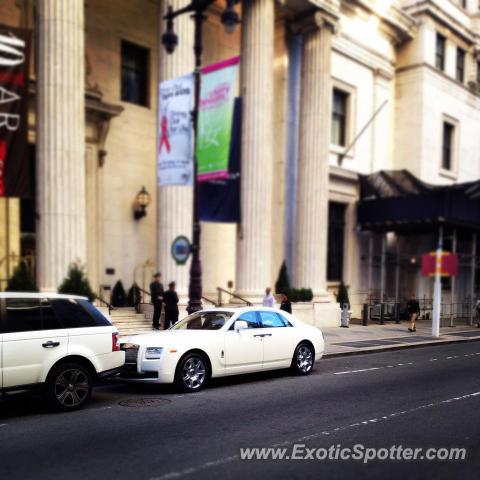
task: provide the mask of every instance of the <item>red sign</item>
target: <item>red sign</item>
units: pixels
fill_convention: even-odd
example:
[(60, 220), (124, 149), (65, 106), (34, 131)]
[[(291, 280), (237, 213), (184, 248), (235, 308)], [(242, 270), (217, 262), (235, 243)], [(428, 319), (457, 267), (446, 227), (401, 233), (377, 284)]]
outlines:
[[(442, 276), (456, 276), (458, 269), (458, 256), (456, 253), (446, 252), (442, 252), (441, 257), (441, 261), (439, 267), (441, 277)], [(435, 276), (436, 270), (436, 252), (431, 252), (422, 256), (422, 268), (421, 272), (423, 276)]]

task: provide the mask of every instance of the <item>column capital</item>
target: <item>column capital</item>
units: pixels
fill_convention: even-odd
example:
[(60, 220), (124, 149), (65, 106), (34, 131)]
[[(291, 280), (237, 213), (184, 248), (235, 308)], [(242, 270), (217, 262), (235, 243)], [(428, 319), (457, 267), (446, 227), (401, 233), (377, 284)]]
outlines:
[(321, 7), (299, 15), (295, 17), (293, 21), (290, 24), (290, 28), (293, 33), (303, 35), (310, 32), (326, 28), (334, 34), (337, 30), (339, 19), (338, 13), (333, 9)]

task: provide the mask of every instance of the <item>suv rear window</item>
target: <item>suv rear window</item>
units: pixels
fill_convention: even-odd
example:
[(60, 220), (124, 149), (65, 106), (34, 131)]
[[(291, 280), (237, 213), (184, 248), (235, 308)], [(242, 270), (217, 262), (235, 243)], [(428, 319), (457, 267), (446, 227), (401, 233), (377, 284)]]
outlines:
[(70, 299), (51, 299), (50, 301), (53, 309), (56, 315), (60, 320), (65, 328), (77, 328), (101, 326), (111, 326), (111, 324), (91, 303), (86, 300)]

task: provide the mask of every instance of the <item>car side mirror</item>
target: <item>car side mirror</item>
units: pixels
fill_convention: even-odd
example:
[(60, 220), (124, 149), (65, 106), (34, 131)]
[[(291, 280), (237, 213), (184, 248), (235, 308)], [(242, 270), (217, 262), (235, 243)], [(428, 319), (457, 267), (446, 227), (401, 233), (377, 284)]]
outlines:
[(234, 328), (235, 332), (239, 333), (241, 330), (245, 330), (248, 329), (248, 325), (246, 321), (242, 320), (237, 320), (234, 325)]

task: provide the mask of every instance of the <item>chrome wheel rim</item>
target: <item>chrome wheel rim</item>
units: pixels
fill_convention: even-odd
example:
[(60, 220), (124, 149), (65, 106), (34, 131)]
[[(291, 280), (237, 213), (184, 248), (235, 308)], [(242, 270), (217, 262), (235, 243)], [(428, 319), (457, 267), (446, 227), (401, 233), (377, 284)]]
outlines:
[(312, 369), (313, 365), (313, 354), (310, 348), (304, 345), (303, 345), (297, 350), (296, 363), (297, 367), (301, 372), (306, 373)]
[(205, 365), (203, 361), (200, 357), (191, 357), (184, 363), (183, 370), (183, 381), (186, 386), (190, 389), (194, 390), (200, 388), (204, 382), (206, 374), (206, 369)]
[(75, 407), (80, 405), (87, 397), (89, 390), (89, 382), (85, 373), (78, 369), (70, 369), (62, 372), (57, 378), (55, 384), (55, 397), (60, 404), (66, 407)]

